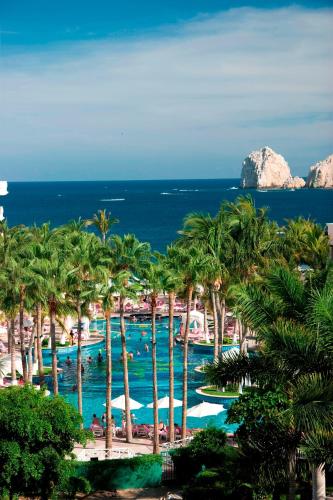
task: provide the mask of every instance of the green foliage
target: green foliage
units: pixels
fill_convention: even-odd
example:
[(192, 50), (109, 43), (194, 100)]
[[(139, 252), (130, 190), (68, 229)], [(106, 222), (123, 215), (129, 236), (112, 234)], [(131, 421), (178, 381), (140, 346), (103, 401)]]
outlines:
[(0, 392), (0, 495), (11, 494), (30, 495), (39, 495), (43, 498), (48, 498), (65, 480), (71, 472), (71, 461), (64, 458), (71, 453), (75, 442), (85, 443), (85, 433), (79, 429), (81, 418), (75, 409), (60, 397), (52, 398), (45, 397), (43, 391), (38, 391), (28, 386), (23, 387), (11, 387)]
[(218, 429), (214, 427), (211, 427), (202, 431), (195, 435), (189, 446), (173, 450), (172, 455), (172, 459), (174, 463), (177, 476), (183, 479), (190, 479), (201, 471), (202, 466), (208, 467), (220, 465), (228, 459), (226, 444), (226, 434), (222, 429)]
[(246, 427), (259, 423), (263, 420), (269, 421), (278, 417), (282, 411), (286, 410), (289, 405), (288, 400), (282, 389), (270, 390), (257, 388), (253, 388), (251, 391), (243, 393), (231, 406), (228, 410), (227, 423), (236, 423), (241, 424)]
[(129, 459), (115, 460), (110, 460), (91, 462), (76, 462), (75, 477), (80, 478), (84, 477), (88, 480), (94, 490), (103, 489), (103, 490), (114, 489), (154, 487), (160, 485), (162, 476), (162, 460), (161, 456), (155, 455), (145, 455)]

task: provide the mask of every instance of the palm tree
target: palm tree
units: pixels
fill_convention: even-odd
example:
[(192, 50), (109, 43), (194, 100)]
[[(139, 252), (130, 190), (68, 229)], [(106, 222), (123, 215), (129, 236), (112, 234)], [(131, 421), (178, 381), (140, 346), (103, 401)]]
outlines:
[(93, 226), (97, 228), (101, 235), (103, 244), (105, 244), (107, 236), (111, 229), (113, 225), (119, 222), (119, 220), (111, 215), (111, 212), (107, 212), (104, 208), (103, 210), (98, 210), (97, 214), (94, 214), (92, 219), (88, 219), (84, 222), (86, 226)]
[(207, 262), (208, 258), (202, 251), (200, 247), (199, 248), (193, 244), (187, 248), (184, 248), (181, 243), (177, 246), (169, 250), (169, 256), (175, 264), (176, 268), (181, 274), (185, 290), (186, 300), (186, 323), (184, 335), (183, 350), (183, 395), (182, 418), (182, 439), (186, 439), (187, 408), (188, 388), (188, 341), (190, 329), (190, 316), (193, 293), (202, 278), (202, 270)]
[(126, 343), (125, 312), (125, 302), (126, 298), (136, 298), (138, 293), (142, 288), (137, 279), (136, 274), (140, 274), (149, 261), (150, 249), (149, 244), (139, 242), (134, 235), (129, 234), (122, 237), (116, 235), (110, 238), (111, 257), (113, 262), (113, 276), (117, 281), (117, 285), (119, 296), (120, 330), (121, 334), (122, 352), (123, 373), (125, 400), (126, 438), (126, 442), (132, 442), (132, 427), (130, 409), (130, 402), (128, 372), (128, 365)]
[(64, 302), (64, 294), (66, 281), (68, 273), (68, 256), (64, 247), (64, 231), (63, 227), (51, 231), (47, 225), (43, 227), (41, 241), (39, 244), (39, 254), (33, 261), (31, 265), (31, 269), (35, 276), (34, 280), (38, 281), (39, 285), (43, 291), (40, 304), (41, 310), (44, 303), (48, 311), (50, 322), (51, 352), (52, 360), (52, 369), (53, 389), (54, 395), (58, 394), (57, 352), (56, 339), (56, 318), (61, 306)]
[(153, 262), (144, 270), (143, 274), (145, 281), (145, 286), (149, 291), (151, 306), (151, 313), (152, 347), (152, 364), (153, 386), (153, 407), (154, 419), (153, 454), (159, 454), (159, 431), (158, 426), (159, 422), (158, 411), (158, 396), (157, 373), (156, 342), (156, 311), (158, 294), (161, 292), (163, 285), (163, 268), (160, 263)]
[(111, 404), (112, 396), (112, 346), (111, 323), (111, 315), (114, 308), (114, 297), (118, 290), (117, 283), (113, 280), (107, 277), (105, 284), (100, 288), (99, 294), (102, 299), (102, 304), (106, 325), (105, 343), (106, 357), (106, 422), (105, 443), (106, 449), (112, 448), (112, 402)]
[(175, 253), (170, 245), (167, 249), (167, 256), (159, 255), (159, 260), (163, 270), (161, 278), (162, 282), (162, 289), (168, 293), (168, 339), (169, 361), (169, 438), (170, 442), (174, 442), (175, 437), (174, 428), (174, 309), (176, 292), (182, 288), (182, 283), (179, 271), (176, 267), (176, 262), (173, 261), (172, 256)]
[(100, 254), (100, 241), (95, 235), (86, 233), (79, 230), (67, 236), (64, 240), (64, 244), (65, 252), (68, 252), (67, 260), (69, 267), (66, 282), (66, 298), (72, 305), (76, 312), (78, 325), (77, 358), (77, 381), (78, 409), (81, 416), (82, 414), (82, 314), (82, 309), (87, 308), (92, 300), (97, 298), (97, 290), (95, 280), (102, 279), (106, 269), (100, 265), (99, 252)]
[[(331, 424), (333, 416), (333, 366), (332, 361), (333, 339), (333, 291), (331, 277), (328, 273), (325, 285), (320, 289), (314, 288), (311, 276), (302, 280), (299, 275), (285, 268), (277, 268), (269, 273), (261, 286), (243, 285), (234, 291), (236, 299), (236, 309), (245, 323), (255, 330), (263, 346), (256, 357), (249, 358), (241, 354), (207, 367), (207, 376), (211, 383), (222, 386), (229, 381), (241, 383), (249, 375), (252, 382), (264, 389), (267, 385), (282, 388), (289, 403), (289, 408), (285, 415), (288, 419), (290, 430), (299, 433), (299, 442), (320, 431), (331, 433)], [(296, 448), (292, 448), (289, 457), (289, 500), (295, 498), (295, 480)], [(316, 478), (323, 480), (323, 468), (320, 464), (320, 471), (315, 471)]]
[(293, 267), (300, 264), (306, 264), (316, 270), (325, 267), (329, 254), (329, 245), (328, 236), (324, 234), (321, 226), (308, 219), (299, 217), (295, 219), (287, 220), (287, 225), (280, 230), (282, 235), (280, 239), (281, 247), (281, 252), (284, 256), (287, 262)]

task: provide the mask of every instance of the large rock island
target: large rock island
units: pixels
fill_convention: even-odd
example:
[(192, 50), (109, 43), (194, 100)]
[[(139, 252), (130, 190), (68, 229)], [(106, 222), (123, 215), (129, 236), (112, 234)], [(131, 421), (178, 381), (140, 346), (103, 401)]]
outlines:
[(310, 168), (306, 183), (307, 187), (314, 188), (333, 188), (333, 155), (331, 155), (324, 160), (319, 162)]
[(267, 146), (259, 150), (254, 151), (247, 156), (243, 162), (241, 177), (241, 188), (257, 188), (261, 189), (272, 188), (280, 188), (291, 189), (300, 188), (305, 186), (305, 181), (299, 177), (292, 177), (289, 166), (285, 159)]

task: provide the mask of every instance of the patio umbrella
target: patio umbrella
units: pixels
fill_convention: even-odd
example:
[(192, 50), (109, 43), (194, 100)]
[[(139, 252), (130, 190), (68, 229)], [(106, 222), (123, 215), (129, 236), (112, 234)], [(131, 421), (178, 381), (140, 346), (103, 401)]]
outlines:
[[(120, 396), (111, 401), (113, 407), (116, 408), (123, 410), (125, 410), (125, 396), (124, 394)], [(130, 398), (129, 400), (130, 402), (130, 408), (131, 410), (135, 410), (139, 409), (144, 406), (140, 403)], [(106, 403), (103, 403), (104, 406), (106, 406)]]
[[(11, 373), (11, 357), (10, 355), (0, 356), (0, 377), (4, 377), (9, 374)], [(23, 373), (21, 356), (16, 355), (16, 370), (21, 376)]]
[(216, 415), (223, 411), (227, 411), (226, 410), (221, 404), (215, 404), (207, 402), (203, 402), (191, 408), (187, 411), (187, 416), (192, 417), (196, 417), (200, 418), (208, 416)]
[[(158, 409), (169, 409), (169, 406), (170, 400), (169, 396), (166, 396), (158, 400)], [(174, 404), (174, 407), (179, 407), (183, 405), (182, 401), (175, 399), (173, 400)], [(148, 408), (153, 408), (154, 406), (153, 402), (147, 405)]]

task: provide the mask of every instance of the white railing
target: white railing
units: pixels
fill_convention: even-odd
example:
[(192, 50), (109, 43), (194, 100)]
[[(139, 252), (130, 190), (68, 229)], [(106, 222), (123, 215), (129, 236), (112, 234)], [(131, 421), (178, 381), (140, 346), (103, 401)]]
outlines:
[(173, 442), (167, 442), (162, 445), (162, 449), (164, 450), (168, 450), (173, 449), (184, 447), (189, 445), (193, 438), (193, 436), (191, 436), (184, 439), (180, 439)]
[(104, 460), (116, 459), (131, 458), (135, 456), (134, 452), (128, 448), (122, 447), (117, 448), (113, 448), (109, 449), (101, 448), (74, 448), (73, 452), (75, 453), (77, 461), (90, 461), (91, 459)]

